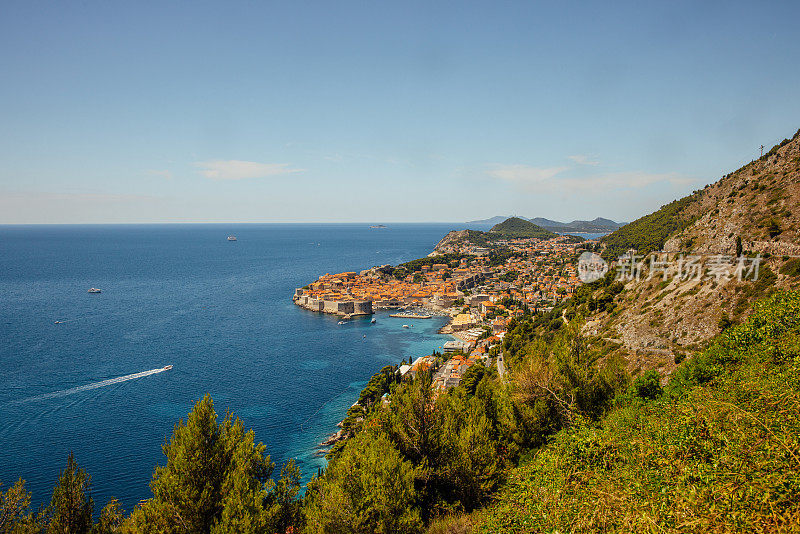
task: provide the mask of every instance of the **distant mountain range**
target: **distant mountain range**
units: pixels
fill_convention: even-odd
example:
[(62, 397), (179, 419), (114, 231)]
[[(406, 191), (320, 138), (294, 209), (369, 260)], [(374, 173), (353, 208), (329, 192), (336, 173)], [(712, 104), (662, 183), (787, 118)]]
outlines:
[(529, 218), (518, 216), (496, 216), (488, 219), (470, 221), (465, 224), (486, 225), (496, 225), (515, 217), (530, 222), (551, 232), (582, 232), (589, 233), (610, 232), (614, 231), (628, 223), (618, 223), (612, 220), (599, 217), (591, 221), (577, 220), (567, 223), (561, 222), (539, 217), (535, 218)]

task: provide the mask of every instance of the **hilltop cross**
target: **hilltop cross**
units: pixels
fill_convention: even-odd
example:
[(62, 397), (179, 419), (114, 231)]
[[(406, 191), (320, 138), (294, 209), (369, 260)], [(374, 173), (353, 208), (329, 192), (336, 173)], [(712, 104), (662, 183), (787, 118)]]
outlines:
[(763, 143), (760, 147), (760, 156), (763, 157), (763, 150), (764, 146)]

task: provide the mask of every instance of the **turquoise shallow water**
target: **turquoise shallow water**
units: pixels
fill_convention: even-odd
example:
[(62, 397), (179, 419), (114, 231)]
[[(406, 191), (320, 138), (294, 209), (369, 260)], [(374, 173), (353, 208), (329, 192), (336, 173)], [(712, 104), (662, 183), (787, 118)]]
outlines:
[[(374, 231), (363, 225), (0, 226), (0, 479), (5, 485), (20, 477), (27, 480), (35, 506), (49, 499), (52, 486), (70, 450), (93, 478), (94, 498), (100, 506), (113, 496), (128, 510), (149, 494), (148, 484), (154, 465), (164, 462), (160, 447), (176, 423), (206, 391), (212, 394), (219, 414), (231, 409), (264, 442), (276, 463), (295, 457), (306, 480), (325, 464), (315, 446), (331, 432), (372, 374), (387, 364), (429, 353), (447, 339), (436, 333), (444, 319), (416, 320), (412, 329), (402, 329), (403, 320), (380, 313), (374, 326), (366, 319), (337, 326), (338, 318), (305, 311), (291, 304), (292, 291), (323, 274), (405, 261), (427, 254), (452, 225), (405, 225)], [(102, 294), (88, 294), (88, 287), (102, 288)], [(228, 234), (237, 234), (237, 242), (226, 242)], [(171, 363), (173, 370), (156, 372)]]

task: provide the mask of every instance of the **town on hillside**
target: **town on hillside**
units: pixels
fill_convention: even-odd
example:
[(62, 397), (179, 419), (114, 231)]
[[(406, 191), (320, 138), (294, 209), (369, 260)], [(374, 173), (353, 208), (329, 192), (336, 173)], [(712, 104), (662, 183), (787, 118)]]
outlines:
[(344, 321), (359, 315), (369, 315), (380, 309), (401, 309), (408, 315), (432, 314), (448, 316), (451, 321), (439, 332), (452, 335), (455, 339), (444, 344), (442, 353), (421, 356), (400, 367), (402, 377), (412, 377), (423, 367), (433, 372), (434, 389), (445, 390), (457, 385), (468, 368), (479, 361), (503, 374), (502, 356), (499, 347), (510, 321), (528, 311), (548, 312), (558, 303), (569, 298), (580, 283), (576, 266), (577, 254), (595, 242), (576, 240), (570, 236), (557, 235), (549, 238), (508, 238), (476, 243), (462, 239), (451, 241), (428, 256), (396, 266), (384, 265), (358, 272), (326, 274), (304, 287), (296, 289), (293, 299), (295, 304), (308, 310), (339, 315)]

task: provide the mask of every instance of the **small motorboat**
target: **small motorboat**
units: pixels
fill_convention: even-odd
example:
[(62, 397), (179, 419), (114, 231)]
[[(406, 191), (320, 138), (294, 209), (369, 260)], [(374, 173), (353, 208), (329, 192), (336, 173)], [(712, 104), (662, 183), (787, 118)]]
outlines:
[(347, 324), (347, 321), (340, 321), (336, 324), (341, 325)]
[(173, 367), (173, 365), (168, 365), (163, 368), (164, 372), (165, 371), (171, 370)]
[(409, 325), (404, 324), (403, 326), (402, 324), (402, 328), (409, 328)]
[(58, 320), (53, 323), (55, 324), (61, 324), (65, 321), (63, 321)]
[(236, 236), (232, 235), (230, 235), (227, 237), (227, 241), (237, 241), (237, 240)]
[(374, 318), (371, 319), (371, 324), (375, 324), (376, 323), (376, 319)]
[(88, 290), (88, 293), (101, 293), (101, 290), (93, 287)]

